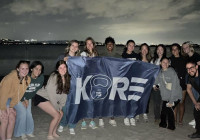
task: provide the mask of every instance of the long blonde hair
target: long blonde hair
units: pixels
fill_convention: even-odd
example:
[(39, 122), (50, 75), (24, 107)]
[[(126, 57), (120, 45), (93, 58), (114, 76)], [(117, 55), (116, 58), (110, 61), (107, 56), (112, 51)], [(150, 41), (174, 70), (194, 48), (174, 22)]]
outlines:
[[(96, 44), (93, 38), (92, 37), (88, 37), (87, 39), (86, 37), (85, 43), (84, 52), (86, 52), (87, 56), (89, 56), (90, 57), (94, 55), (94, 56), (98, 56), (98, 53), (96, 49)], [(91, 53), (87, 48), (87, 41), (90, 40), (91, 40), (93, 44), (93, 48)]]
[[(65, 56), (68, 56), (69, 55), (70, 47), (73, 43), (77, 43), (79, 48), (79, 43), (77, 40), (71, 40), (68, 45), (65, 49)], [(79, 51), (75, 52), (75, 56), (80, 56), (80, 49), (77, 50)]]

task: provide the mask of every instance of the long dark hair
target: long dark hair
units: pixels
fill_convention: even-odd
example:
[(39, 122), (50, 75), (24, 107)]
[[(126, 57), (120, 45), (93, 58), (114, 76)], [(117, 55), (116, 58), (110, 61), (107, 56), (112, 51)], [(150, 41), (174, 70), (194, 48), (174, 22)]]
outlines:
[[(135, 47), (135, 45), (136, 45), (134, 40), (128, 40), (126, 43), (125, 47), (124, 45), (123, 53), (126, 53), (128, 48), (128, 44), (131, 43), (133, 43)], [(133, 49), (133, 51), (134, 51), (134, 50)]]
[[(21, 64), (27, 64), (29, 68), (30, 61), (22, 60), (20, 60), (17, 64), (16, 66), (16, 70), (19, 68)], [(20, 78), (19, 71), (17, 71), (17, 75), (19, 80), (20, 80), (20, 84), (22, 84), (22, 80), (24, 80)], [(28, 75), (27, 75), (24, 77), (26, 82), (26, 86), (28, 86), (28, 81), (27, 83), (28, 79)]]
[[(65, 56), (68, 56), (69, 54), (70, 48), (73, 43), (77, 43), (79, 48), (79, 43), (77, 40), (71, 40), (68, 45), (65, 49)], [(79, 49), (77, 50), (79, 51), (75, 52), (75, 56), (80, 56), (80, 50)]]
[(42, 67), (41, 72), (41, 74), (39, 76), (42, 74), (43, 74), (44, 70), (44, 64), (43, 66), (42, 62), (38, 61), (33, 61), (31, 64), (29, 70), (30, 68), (30, 70), (35, 68), (36, 66), (40, 65)]
[(68, 69), (67, 71), (65, 75), (64, 74), (65, 82), (66, 83), (63, 83), (62, 78), (58, 71), (57, 71), (60, 65), (64, 64), (66, 67), (67, 68), (66, 62), (63, 60), (61, 60), (56, 63), (56, 68), (54, 72), (55, 75), (57, 75), (57, 83), (56, 81), (57, 85), (57, 90), (56, 88), (57, 94), (63, 94), (61, 93), (67, 94), (69, 93), (70, 85), (70, 76), (68, 72)]
[(161, 59), (164, 57), (166, 57), (166, 47), (162, 44), (158, 44), (160, 45), (157, 45), (154, 51), (153, 64), (155, 62), (158, 57), (157, 51), (158, 47), (162, 47), (164, 51), (163, 54), (162, 58)]
[(143, 46), (146, 46), (148, 51), (147, 55), (146, 56), (148, 62), (150, 62), (152, 57), (151, 58), (151, 53), (149, 45), (146, 43), (142, 43), (144, 44), (141, 44), (139, 49), (140, 51), (139, 56), (139, 60), (142, 60), (143, 59), (142, 56), (141, 50)]

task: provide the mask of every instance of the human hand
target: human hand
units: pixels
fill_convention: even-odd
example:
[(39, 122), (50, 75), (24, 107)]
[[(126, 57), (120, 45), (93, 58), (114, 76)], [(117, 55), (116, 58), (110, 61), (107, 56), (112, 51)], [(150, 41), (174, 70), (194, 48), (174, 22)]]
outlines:
[(197, 102), (195, 105), (195, 108), (198, 112), (200, 109), (200, 102)]
[(64, 61), (67, 61), (68, 59), (67, 55), (65, 58), (64, 56)]
[(16, 112), (14, 108), (9, 108), (9, 114), (14, 114), (14, 116), (16, 116)]
[(0, 120), (3, 119), (8, 119), (8, 115), (7, 110), (0, 110)]

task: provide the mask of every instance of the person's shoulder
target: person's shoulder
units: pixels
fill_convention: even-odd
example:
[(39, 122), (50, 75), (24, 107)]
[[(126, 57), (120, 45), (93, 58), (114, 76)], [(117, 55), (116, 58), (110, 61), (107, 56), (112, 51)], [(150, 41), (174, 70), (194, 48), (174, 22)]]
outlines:
[(87, 54), (84, 50), (83, 53), (82, 51), (80, 55), (83, 56), (87, 56)]

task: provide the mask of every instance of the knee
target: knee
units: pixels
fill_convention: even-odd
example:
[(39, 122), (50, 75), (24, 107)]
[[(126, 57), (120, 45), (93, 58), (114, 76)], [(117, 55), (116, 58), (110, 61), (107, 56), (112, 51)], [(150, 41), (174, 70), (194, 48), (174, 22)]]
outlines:
[(16, 119), (16, 117), (15, 113), (10, 113), (9, 116), (9, 122), (13, 123), (12, 122), (14, 123)]
[(59, 120), (60, 119), (60, 115), (62, 115), (58, 112), (56, 112), (53, 117), (55, 118), (53, 119)]

